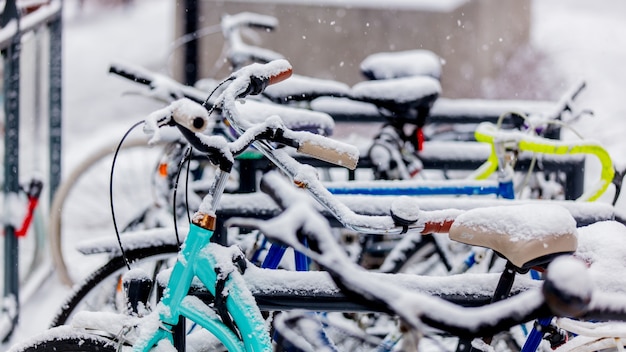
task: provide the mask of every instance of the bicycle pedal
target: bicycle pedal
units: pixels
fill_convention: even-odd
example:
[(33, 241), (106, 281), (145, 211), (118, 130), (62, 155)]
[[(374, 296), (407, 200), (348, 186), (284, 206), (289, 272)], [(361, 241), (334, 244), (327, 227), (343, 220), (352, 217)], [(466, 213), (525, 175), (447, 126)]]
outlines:
[(142, 315), (148, 308), (148, 301), (153, 285), (152, 279), (141, 269), (133, 269), (123, 276), (123, 284), (126, 300), (126, 307), (129, 314), (136, 315)]

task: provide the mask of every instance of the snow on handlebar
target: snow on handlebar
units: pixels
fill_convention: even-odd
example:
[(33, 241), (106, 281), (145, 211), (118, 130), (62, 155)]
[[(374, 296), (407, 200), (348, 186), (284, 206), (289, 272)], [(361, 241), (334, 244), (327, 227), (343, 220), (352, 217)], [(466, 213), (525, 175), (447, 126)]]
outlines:
[[(234, 73), (229, 79), (233, 82), (225, 89), (217, 100), (222, 106), (222, 111), (232, 127), (240, 134), (254, 125), (242, 117), (237, 108), (236, 101), (250, 95), (260, 94), (268, 86), (280, 82), (290, 77), (293, 69), (287, 60), (276, 60), (266, 64), (251, 64)], [(285, 129), (284, 136), (296, 142), (291, 145), (297, 148), (299, 152), (321, 160), (351, 169), (356, 169), (359, 153), (356, 147), (322, 136), (302, 131), (296, 132)]]
[(161, 101), (168, 102), (184, 97), (200, 102), (204, 101), (206, 93), (191, 86), (184, 85), (167, 76), (149, 70), (142, 67), (127, 63), (123, 63), (117, 62), (110, 65), (108, 72), (124, 78), (145, 87), (139, 94), (156, 99)]
[(184, 137), (199, 151), (207, 153), (216, 153), (223, 156), (230, 155), (236, 155), (256, 140), (263, 140), (276, 142), (297, 148), (298, 152), (311, 156), (318, 159), (355, 170), (358, 160), (359, 153), (356, 147), (319, 135), (304, 131), (291, 131), (276, 114), (267, 118), (261, 123), (252, 123), (241, 117), (237, 109), (235, 102), (244, 98), (248, 95), (260, 94), (266, 86), (286, 80), (292, 73), (292, 66), (285, 60), (278, 60), (267, 64), (252, 64), (232, 74), (225, 82), (230, 82), (217, 99), (214, 108), (221, 105), (222, 111), (232, 127), (239, 133), (237, 140), (233, 142), (228, 151), (213, 146), (215, 139), (199, 134), (208, 129), (213, 122), (205, 107), (189, 99), (180, 99), (163, 108), (152, 113), (145, 120), (144, 131), (151, 136), (150, 143), (155, 143), (160, 140), (159, 127), (167, 125), (175, 125), (179, 127)]
[(258, 95), (269, 85), (278, 83), (288, 78), (292, 75), (293, 70), (290, 64), (287, 60), (280, 59), (264, 64), (255, 63), (247, 66), (233, 73), (228, 79), (232, 81), (222, 94), (218, 101), (222, 100), (225, 102), (231, 99), (237, 99), (244, 98), (248, 95)]
[(151, 136), (148, 143), (152, 145), (161, 141), (161, 135), (158, 128), (168, 125), (179, 125), (194, 133), (202, 132), (212, 127), (214, 121), (209, 118), (209, 114), (203, 106), (186, 98), (175, 101), (163, 108), (153, 112), (144, 120), (144, 133)]

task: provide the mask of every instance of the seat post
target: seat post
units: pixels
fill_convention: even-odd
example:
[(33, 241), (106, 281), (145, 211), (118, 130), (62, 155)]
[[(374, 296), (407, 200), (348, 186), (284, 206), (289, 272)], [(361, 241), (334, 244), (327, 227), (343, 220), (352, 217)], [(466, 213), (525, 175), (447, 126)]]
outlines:
[(516, 273), (515, 266), (509, 261), (507, 261), (505, 268), (503, 272), (500, 277), (499, 281), (494, 292), (491, 302), (492, 303), (502, 300), (508, 297), (512, 288), (514, 281)]
[[(491, 303), (493, 303), (507, 298), (510, 293), (515, 279), (516, 271), (515, 266), (509, 261), (507, 261), (505, 268), (500, 277), (497, 285), (491, 300)], [(471, 339), (460, 339), (457, 345), (456, 352), (479, 352), (471, 346)], [(483, 341), (487, 344), (491, 344), (492, 336), (488, 337), (483, 337)]]

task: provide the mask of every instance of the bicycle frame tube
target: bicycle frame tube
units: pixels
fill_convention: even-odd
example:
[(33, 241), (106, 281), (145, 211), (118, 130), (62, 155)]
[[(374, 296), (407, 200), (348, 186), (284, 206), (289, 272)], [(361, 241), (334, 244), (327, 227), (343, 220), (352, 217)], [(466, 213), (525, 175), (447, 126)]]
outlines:
[(527, 337), (523, 347), (521, 351), (524, 352), (536, 352), (543, 338), (544, 333), (541, 330), (546, 327), (549, 326), (552, 319), (552, 317), (548, 318), (540, 318), (535, 323), (539, 325), (539, 329), (535, 326)]
[[(216, 270), (218, 266), (216, 258), (212, 254), (210, 239), (214, 232), (191, 223), (185, 243), (174, 266), (161, 304), (160, 321), (167, 326), (173, 326), (177, 324), (180, 317), (186, 318), (196, 323), (209, 331), (223, 343), (229, 351), (271, 351), (271, 343), (264, 321), (252, 297), (240, 275), (234, 272), (227, 276), (225, 289), (228, 293), (226, 300), (226, 306), (242, 337), (238, 338), (236, 334), (226, 326), (210, 308), (202, 309), (204, 305), (188, 294), (193, 278), (197, 276), (215, 298), (216, 292), (215, 285), (218, 280)], [(146, 339), (138, 342), (133, 350), (147, 352), (161, 340), (166, 338), (173, 342), (172, 332), (163, 328), (159, 328)]]
[[(273, 243), (272, 243), (264, 260), (260, 268), (277, 269), (288, 247)], [(309, 259), (305, 255), (298, 251), (294, 251), (294, 257), (295, 267), (296, 271), (309, 271)]]
[[(272, 351), (271, 339), (264, 320), (254, 298), (249, 290), (240, 274), (236, 270), (228, 274), (224, 290), (227, 294), (226, 299), (226, 305), (227, 309), (239, 331), (245, 347), (246, 351), (253, 351), (257, 352), (266, 351)], [(214, 285), (219, 280), (215, 268), (219, 267), (215, 256), (211, 255), (213, 248), (218, 248), (219, 244), (212, 244), (202, 251), (201, 255), (194, 264), (195, 272), (198, 277), (209, 290), (213, 296), (221, 294), (215, 291)], [(182, 314), (192, 320), (194, 320), (193, 316), (185, 312)], [(192, 305), (190, 313), (197, 313)], [(200, 325), (204, 322), (197, 321)]]
[[(332, 193), (338, 195), (365, 194), (365, 195), (398, 196), (402, 195), (411, 196), (453, 195), (487, 195), (491, 194), (501, 196), (508, 199), (501, 192), (501, 186), (499, 182), (492, 182), (488, 181), (480, 182), (473, 181), (462, 185), (462, 181), (456, 182), (452, 182), (448, 185), (444, 183), (428, 183), (421, 185), (419, 181), (412, 181), (405, 186), (391, 187), (382, 187), (374, 185), (371, 187), (366, 185), (360, 186), (356, 181), (354, 185), (346, 184), (342, 186), (336, 186), (328, 185), (327, 189)], [(395, 181), (396, 185), (403, 181)]]

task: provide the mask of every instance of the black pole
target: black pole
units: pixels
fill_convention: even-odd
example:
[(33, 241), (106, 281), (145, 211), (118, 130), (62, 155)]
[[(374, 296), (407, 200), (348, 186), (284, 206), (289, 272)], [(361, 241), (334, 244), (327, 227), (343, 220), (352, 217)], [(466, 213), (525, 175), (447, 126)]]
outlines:
[[(20, 92), (19, 81), (20, 36), (19, 27), (19, 14), (15, 0), (7, 0), (0, 20), (0, 24), (3, 29), (15, 24), (16, 32), (8, 46), (2, 50), (2, 54), (4, 62), (4, 96), (5, 128), (4, 183), (4, 212), (10, 214), (13, 206), (11, 199), (17, 199), (19, 190), (19, 96)], [(18, 245), (15, 224), (16, 219), (9, 217), (9, 221), (5, 221), (4, 228), (5, 233), (4, 266), (5, 275), (4, 280), (4, 299), (14, 301), (13, 307), (8, 310), (5, 305), (2, 314), (8, 314), (12, 322), (12, 327), (7, 336), (3, 336), (4, 341), (8, 340), (18, 320), (19, 304), (19, 288)]]
[[(184, 49), (184, 83), (188, 85), (193, 85), (198, 79), (198, 43), (197, 39), (193, 39), (185, 44)], [(184, 31), (185, 35), (189, 34), (196, 33), (198, 29), (199, 7), (199, 0), (184, 0), (185, 7), (184, 14)]]
[(49, 164), (49, 188), (50, 204), (60, 183), (61, 177), (61, 154), (62, 132), (62, 15), (63, 1), (56, 17), (49, 24), (50, 37), (49, 86)]

